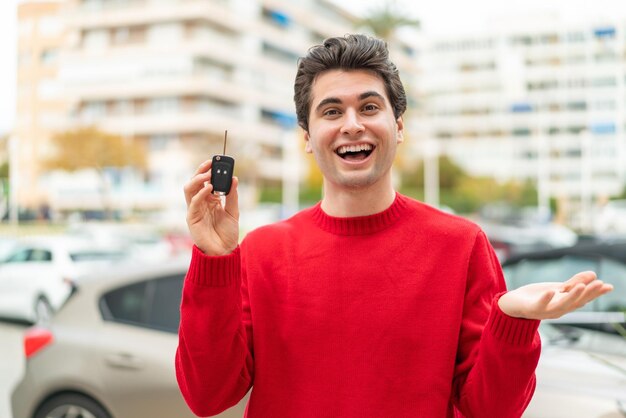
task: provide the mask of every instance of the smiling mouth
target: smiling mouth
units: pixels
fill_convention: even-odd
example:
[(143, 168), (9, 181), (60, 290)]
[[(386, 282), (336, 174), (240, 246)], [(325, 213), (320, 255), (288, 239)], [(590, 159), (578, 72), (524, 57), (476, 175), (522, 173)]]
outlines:
[(375, 147), (370, 144), (361, 144), (357, 145), (345, 145), (338, 148), (335, 152), (338, 156), (345, 160), (350, 161), (361, 161), (366, 159), (373, 151)]

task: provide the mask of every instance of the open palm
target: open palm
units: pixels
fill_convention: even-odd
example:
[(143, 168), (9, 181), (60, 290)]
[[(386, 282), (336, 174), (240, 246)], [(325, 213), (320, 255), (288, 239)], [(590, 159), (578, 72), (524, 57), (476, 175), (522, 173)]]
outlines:
[(577, 274), (565, 282), (549, 282), (529, 284), (508, 292), (501, 297), (498, 302), (500, 309), (509, 316), (530, 319), (555, 319), (582, 307), (589, 302), (613, 290), (613, 286), (598, 279), (594, 272), (586, 271)]

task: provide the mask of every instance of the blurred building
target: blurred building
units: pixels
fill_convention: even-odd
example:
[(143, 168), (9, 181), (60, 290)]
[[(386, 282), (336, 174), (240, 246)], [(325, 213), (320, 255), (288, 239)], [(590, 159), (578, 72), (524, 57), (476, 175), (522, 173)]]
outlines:
[(512, 23), (482, 35), (431, 39), (423, 54), (421, 64), (423, 72), (420, 82), (423, 98), (427, 136), (437, 139), (440, 152), (452, 157), (473, 174), (491, 176), (499, 180), (530, 179), (537, 180), (540, 204), (547, 207), (550, 198), (558, 199), (570, 224), (587, 230), (590, 226), (592, 202), (621, 193), (626, 183), (625, 93), (626, 55), (625, 50), (626, 22), (573, 24), (550, 20), (518, 18)]
[(62, 14), (63, 1), (42, 1), (20, 3), (18, 7), (18, 25), (16, 119), (13, 136), (16, 141), (13, 149), (16, 155), (12, 155), (12, 163), (18, 166), (19, 180), (16, 199), (20, 202), (20, 206), (34, 209), (46, 204), (49, 196), (39, 182), (44, 170), (41, 163), (49, 151), (49, 138), (57, 129), (63, 129), (68, 106), (59, 78), (60, 54), (66, 40), (67, 30)]
[[(143, 143), (149, 155), (148, 172), (142, 179), (130, 170), (108, 170), (113, 202), (120, 207), (148, 210), (183, 204), (182, 187), (202, 161), (222, 151), (225, 130), (229, 130), (227, 154), (235, 156), (237, 173), (244, 183), (265, 187), (281, 186), (285, 179), (294, 178), (296, 182), (306, 175), (306, 163), (298, 164), (304, 144), (297, 127), (293, 99), (293, 87), (297, 58), (327, 37), (353, 32), (356, 17), (326, 0), (66, 0), (62, 14), (67, 32), (62, 52), (52, 56), (61, 63), (54, 82), (63, 85), (65, 129), (94, 125), (104, 131), (120, 134), (130, 140)], [(98, 208), (98, 195), (87, 191), (98, 186), (93, 174), (78, 175), (56, 174), (47, 179), (48, 188), (53, 191), (53, 209), (64, 210)], [(393, 44), (392, 55), (406, 82), (416, 74), (413, 48), (398, 42)], [(29, 110), (22, 107), (17, 112), (25, 118)], [(29, 175), (35, 180), (39, 170)], [(32, 5), (42, 7), (42, 1)], [(30, 139), (33, 135), (19, 135)]]

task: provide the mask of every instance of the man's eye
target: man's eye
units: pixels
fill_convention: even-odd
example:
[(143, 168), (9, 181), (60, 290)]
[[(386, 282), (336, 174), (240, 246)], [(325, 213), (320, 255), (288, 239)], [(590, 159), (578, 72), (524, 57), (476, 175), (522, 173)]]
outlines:
[(335, 109), (330, 109), (323, 112), (324, 116), (334, 116), (339, 114), (339, 111)]
[(363, 107), (363, 110), (367, 112), (370, 112), (378, 110), (378, 106), (374, 105), (375, 104), (368, 104)]

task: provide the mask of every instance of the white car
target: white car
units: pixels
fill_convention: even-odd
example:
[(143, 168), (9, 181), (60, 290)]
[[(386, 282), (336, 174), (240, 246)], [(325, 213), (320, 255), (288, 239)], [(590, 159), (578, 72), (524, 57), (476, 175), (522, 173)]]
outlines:
[(0, 265), (0, 317), (21, 320), (36, 323), (47, 321), (52, 313), (64, 303), (72, 290), (73, 282), (86, 273), (107, 264), (124, 258), (124, 253), (114, 248), (95, 247), (91, 241), (58, 236), (36, 237), (20, 240)]
[(609, 233), (626, 234), (626, 199), (621, 199), (619, 200), (614, 200), (607, 202), (605, 206), (601, 210), (597, 218), (594, 226), (597, 233)]
[(542, 323), (540, 330), (542, 341), (542, 352), (537, 371), (537, 387), (534, 396), (523, 418), (626, 418), (626, 339), (621, 336), (597, 331), (565, 326)]
[(157, 227), (147, 224), (125, 223), (90, 223), (80, 223), (71, 225), (67, 231), (67, 235), (90, 240), (96, 244), (114, 247), (122, 249), (130, 258), (140, 261), (149, 262), (156, 260), (165, 260), (177, 256), (176, 251)]

